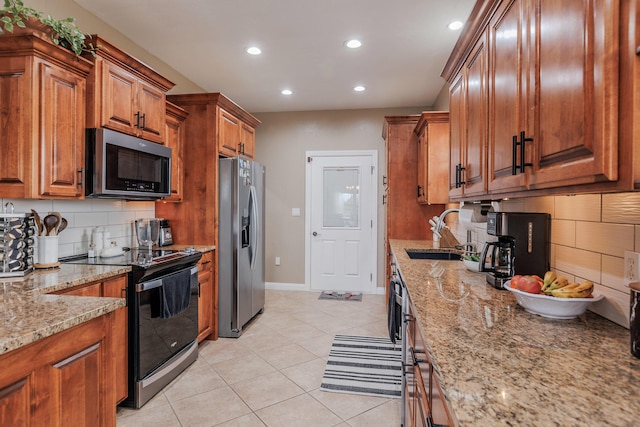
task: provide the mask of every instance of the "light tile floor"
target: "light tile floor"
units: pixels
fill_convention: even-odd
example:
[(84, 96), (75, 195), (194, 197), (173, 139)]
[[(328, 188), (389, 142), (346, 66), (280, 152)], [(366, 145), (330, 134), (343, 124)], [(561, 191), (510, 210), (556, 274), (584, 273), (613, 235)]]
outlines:
[(223, 426), (227, 427), (302, 426), (379, 427), (400, 425), (400, 400), (321, 391), (320, 384), (335, 333), (387, 337), (386, 302), (383, 295), (364, 295), (361, 302), (350, 301), (318, 300), (319, 292), (266, 290), (265, 312), (258, 316), (238, 339), (221, 338), (216, 341), (205, 341), (199, 346), (199, 359), (141, 409), (117, 408), (117, 427), (136, 426)]

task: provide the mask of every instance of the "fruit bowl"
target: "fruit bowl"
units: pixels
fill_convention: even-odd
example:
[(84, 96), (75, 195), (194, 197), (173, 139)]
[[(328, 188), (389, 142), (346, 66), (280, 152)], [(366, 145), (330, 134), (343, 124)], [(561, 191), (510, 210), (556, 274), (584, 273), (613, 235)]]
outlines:
[(528, 312), (545, 317), (557, 319), (572, 319), (584, 313), (590, 304), (603, 299), (603, 296), (594, 291), (590, 298), (559, 298), (545, 295), (528, 293), (510, 287), (510, 280), (504, 284), (504, 288), (512, 292), (521, 306)]

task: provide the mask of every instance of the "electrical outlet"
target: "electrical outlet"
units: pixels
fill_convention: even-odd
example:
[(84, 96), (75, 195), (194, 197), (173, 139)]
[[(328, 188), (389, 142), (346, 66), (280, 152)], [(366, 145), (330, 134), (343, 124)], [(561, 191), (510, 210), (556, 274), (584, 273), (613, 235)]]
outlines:
[(280, 265), (281, 261), (280, 262), (280, 257), (275, 257), (275, 265), (278, 266)]
[(624, 254), (624, 277), (623, 275), (624, 284), (628, 286), (628, 284), (632, 282), (636, 282), (640, 281), (640, 253), (629, 251), (625, 251)]

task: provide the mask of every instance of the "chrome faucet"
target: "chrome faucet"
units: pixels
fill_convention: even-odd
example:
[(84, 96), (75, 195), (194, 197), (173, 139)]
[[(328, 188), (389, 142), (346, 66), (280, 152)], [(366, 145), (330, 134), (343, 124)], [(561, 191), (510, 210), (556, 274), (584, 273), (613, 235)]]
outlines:
[(450, 213), (454, 212), (458, 212), (461, 210), (457, 208), (451, 208), (453, 209), (448, 209), (443, 212), (439, 217), (434, 216), (432, 219), (436, 221), (429, 220), (432, 225), (432, 230), (438, 237), (442, 237), (440, 233), (440, 229), (441, 230), (445, 227), (444, 222), (444, 218)]

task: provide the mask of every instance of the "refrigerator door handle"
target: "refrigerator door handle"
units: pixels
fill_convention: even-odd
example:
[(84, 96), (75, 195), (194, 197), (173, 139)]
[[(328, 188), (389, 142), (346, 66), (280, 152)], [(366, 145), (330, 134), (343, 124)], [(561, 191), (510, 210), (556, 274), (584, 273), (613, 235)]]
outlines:
[(254, 235), (252, 241), (252, 250), (251, 269), (254, 270), (256, 261), (258, 256), (258, 252), (260, 245), (259, 239), (260, 235), (258, 228), (261, 223), (260, 220), (257, 201), (257, 195), (255, 186), (251, 185), (250, 188), (251, 201), (252, 203), (253, 217), (251, 220)]

